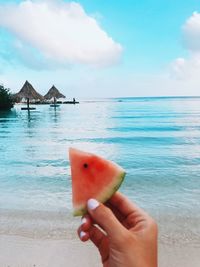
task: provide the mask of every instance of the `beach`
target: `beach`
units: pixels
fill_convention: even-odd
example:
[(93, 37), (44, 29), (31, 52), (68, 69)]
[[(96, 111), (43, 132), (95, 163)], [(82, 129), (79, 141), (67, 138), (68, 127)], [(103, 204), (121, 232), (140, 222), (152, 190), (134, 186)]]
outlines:
[(15, 236), (1, 236), (0, 241), (1, 241), (0, 245), (2, 256), (0, 262), (1, 266), (19, 267), (52, 267), (56, 266), (63, 267), (69, 266), (76, 267), (81, 266), (86, 267), (90, 266), (93, 267), (97, 267), (101, 266), (99, 257), (97, 253), (93, 247), (89, 244), (81, 244), (76, 240), (39, 240), (31, 239), (23, 237)]
[[(3, 211), (1, 215), (0, 249), (1, 253), (0, 262), (0, 266), (19, 267), (27, 267), (31, 266), (52, 267), (57, 266), (62, 267), (66, 266), (75, 267), (81, 266), (86, 267), (96, 267), (101, 266), (100, 262), (100, 258), (96, 249), (90, 242), (84, 243), (80, 242), (76, 234), (76, 229), (79, 225), (80, 219), (69, 219), (69, 215), (65, 214), (49, 213), (34, 213), (30, 212), (14, 214)], [(200, 246), (199, 242), (200, 236), (198, 217), (189, 218), (173, 216), (170, 220), (168, 216), (164, 217), (156, 219), (159, 225), (159, 267), (175, 266), (190, 267), (188, 266), (199, 267)]]
[(107, 99), (83, 101), (78, 106), (61, 105), (58, 109), (37, 105), (36, 110), (29, 113), (21, 110), (21, 105), (16, 105), (12, 111), (0, 113), (0, 188), (1, 192), (0, 201), (0, 267), (33, 267), (74, 266), (92, 267), (101, 266), (99, 256), (96, 250), (90, 242), (84, 244), (80, 242), (76, 234), (76, 230), (80, 222), (80, 218), (72, 218), (72, 199), (68, 147), (74, 147), (98, 154), (119, 164), (128, 172), (120, 191), (155, 218), (159, 226), (159, 266), (194, 267), (199, 267), (200, 257), (200, 162), (200, 98), (125, 98), (123, 99)]
[[(68, 266), (73, 267), (77, 267), (81, 266), (86, 267), (100, 267), (101, 265), (99, 256), (94, 248), (91, 244), (81, 244), (76, 240), (72, 241), (66, 240), (38, 240), (15, 236), (1, 236), (0, 241), (0, 247), (2, 255), (0, 261), (1, 266), (19, 267), (53, 267), (55, 266), (64, 267)], [(185, 267), (199, 267), (199, 256), (200, 248), (189, 246), (176, 246), (178, 245), (168, 246), (160, 244), (159, 249), (159, 267), (167, 267), (169, 266), (174, 267), (180, 266)]]
[[(76, 228), (78, 227), (80, 219), (73, 219), (69, 225), (69, 217), (65, 214), (41, 214), (35, 213), (34, 215), (29, 213), (23, 214), (12, 214), (5, 211), (1, 213), (1, 223), (0, 246), (1, 255), (0, 260), (0, 266), (19, 267), (30, 267), (34, 266), (43, 267), (52, 267), (56, 266), (63, 267), (67, 266), (74, 267), (82, 266), (85, 267), (100, 267), (101, 263), (99, 255), (92, 242), (81, 243), (76, 234)], [(167, 215), (167, 218), (156, 219), (159, 225), (159, 267), (165, 267), (169, 266), (174, 267), (182, 266), (183, 267), (199, 267), (200, 246), (199, 241), (200, 235), (198, 218), (181, 218), (177, 219), (175, 215), (170, 221)], [(6, 220), (7, 224), (3, 224)]]

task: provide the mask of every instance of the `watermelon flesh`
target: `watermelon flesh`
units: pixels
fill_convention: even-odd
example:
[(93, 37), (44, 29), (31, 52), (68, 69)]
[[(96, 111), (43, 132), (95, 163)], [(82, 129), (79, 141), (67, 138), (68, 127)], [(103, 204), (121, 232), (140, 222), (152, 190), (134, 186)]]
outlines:
[(86, 205), (88, 199), (93, 198), (98, 200), (99, 202), (104, 203), (117, 191), (123, 181), (125, 176), (125, 172), (123, 168), (113, 162), (107, 160), (100, 157), (96, 155), (78, 150), (74, 148), (69, 148), (69, 156), (71, 168), (72, 186), (72, 198), (74, 213), (73, 211), (74, 216), (80, 216), (84, 215), (87, 211)]

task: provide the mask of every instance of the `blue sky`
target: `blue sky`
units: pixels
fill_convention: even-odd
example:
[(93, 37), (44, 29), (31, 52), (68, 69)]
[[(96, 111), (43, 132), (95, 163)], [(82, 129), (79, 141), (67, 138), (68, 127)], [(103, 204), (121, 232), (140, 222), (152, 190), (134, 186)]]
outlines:
[(9, 87), (14, 91), (18, 91), (27, 78), (39, 92), (45, 93), (53, 83), (69, 97), (75, 96), (79, 97), (136, 96), (199, 95), (200, 81), (199, 75), (200, 67), (200, 13), (200, 3), (196, 0), (173, 1), (169, 0), (143, 0), (139, 1), (131, 0), (118, 1), (110, 0), (81, 0), (76, 2), (57, 0), (42, 0), (30, 1), (0, 1), (0, 82)]

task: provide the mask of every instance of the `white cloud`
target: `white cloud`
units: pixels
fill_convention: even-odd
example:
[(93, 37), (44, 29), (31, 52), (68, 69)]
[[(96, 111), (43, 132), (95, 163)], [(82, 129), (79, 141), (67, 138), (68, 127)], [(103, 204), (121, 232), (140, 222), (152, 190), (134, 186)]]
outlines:
[(185, 58), (182, 57), (178, 58), (172, 63), (171, 68), (172, 77), (177, 79), (180, 81), (182, 80), (184, 83), (188, 85), (189, 91), (193, 91), (197, 94), (199, 94), (200, 78), (200, 74), (199, 76), (200, 70), (200, 13), (194, 12), (191, 17), (188, 18), (182, 28), (183, 32), (183, 42), (184, 46), (187, 50), (188, 54), (189, 55)]
[(183, 35), (184, 43), (185, 47), (191, 51), (192, 52), (200, 52), (200, 13), (196, 12), (194, 12), (192, 16), (187, 20), (183, 27)]
[(172, 64), (172, 76), (178, 79), (187, 80), (191, 80), (197, 78), (199, 79), (200, 67), (200, 53), (192, 53), (189, 58), (185, 59), (186, 58), (177, 58)]
[(74, 2), (66, 3), (62, 1), (35, 1), (27, 0), (17, 4), (12, 4), (0, 5), (0, 26), (15, 34), (16, 37), (26, 46), (28, 44), (39, 51), (44, 56), (47, 61), (54, 61), (63, 66), (67, 64), (87, 64), (97, 66), (104, 66), (114, 64), (118, 61), (122, 51), (122, 46), (114, 41), (99, 25), (93, 17), (88, 15), (80, 4)]

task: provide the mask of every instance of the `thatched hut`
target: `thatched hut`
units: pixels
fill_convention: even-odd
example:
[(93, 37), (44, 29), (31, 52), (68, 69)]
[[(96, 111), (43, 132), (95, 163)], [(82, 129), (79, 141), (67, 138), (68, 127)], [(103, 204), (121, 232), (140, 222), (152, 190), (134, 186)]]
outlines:
[(28, 81), (26, 81), (20, 91), (14, 95), (15, 102), (27, 102), (27, 108), (23, 108), (23, 106), (21, 109), (31, 110), (36, 108), (30, 108), (29, 106), (29, 102), (33, 103), (37, 103), (42, 101), (43, 100), (43, 96), (38, 93)]
[(62, 93), (60, 93), (58, 89), (53, 85), (44, 97), (45, 100), (48, 101), (55, 101), (55, 99), (66, 98)]
[(14, 97), (17, 101), (18, 102), (22, 102), (22, 100), (29, 100), (31, 102), (35, 102), (33, 103), (37, 102), (42, 101), (44, 97), (35, 90), (31, 84), (27, 81), (26, 81), (20, 91), (14, 95)]

